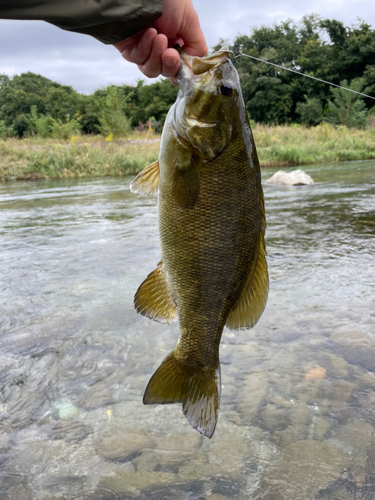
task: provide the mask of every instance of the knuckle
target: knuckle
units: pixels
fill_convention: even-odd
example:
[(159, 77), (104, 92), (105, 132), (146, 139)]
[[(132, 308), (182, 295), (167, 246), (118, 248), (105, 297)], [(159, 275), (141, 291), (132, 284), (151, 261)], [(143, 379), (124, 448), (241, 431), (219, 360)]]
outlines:
[(161, 73), (155, 68), (151, 68), (146, 66), (148, 65), (138, 65), (138, 67), (140, 70), (146, 77), (151, 78), (156, 78)]

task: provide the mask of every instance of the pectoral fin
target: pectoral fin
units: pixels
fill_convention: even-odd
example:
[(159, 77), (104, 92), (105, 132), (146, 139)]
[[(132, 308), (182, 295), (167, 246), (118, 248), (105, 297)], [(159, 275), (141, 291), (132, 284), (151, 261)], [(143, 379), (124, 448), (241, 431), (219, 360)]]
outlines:
[(248, 279), (241, 296), (238, 302), (231, 310), (227, 320), (226, 325), (229, 329), (252, 328), (256, 324), (264, 310), (267, 301), (269, 284), (266, 258), (265, 257), (266, 253), (264, 237), (266, 223), (265, 221), (263, 197), (261, 197), (261, 211), (262, 225), (260, 237), (259, 251), (257, 263), (255, 270), (252, 268), (249, 274)]
[(130, 185), (130, 190), (134, 193), (143, 194), (141, 195), (157, 194), (159, 187), (159, 164), (158, 160), (148, 166), (139, 174), (134, 178)]
[(174, 172), (172, 189), (174, 196), (181, 207), (184, 208), (190, 209), (194, 207), (197, 201), (199, 193), (199, 175), (197, 167), (192, 156), (190, 156), (187, 162), (177, 164)]
[(157, 268), (151, 273), (148, 276), (139, 287), (134, 298), (134, 304), (138, 313), (155, 320), (164, 323), (172, 323), (176, 317), (177, 312), (175, 304), (169, 293), (168, 287), (163, 270), (162, 262), (159, 262)]

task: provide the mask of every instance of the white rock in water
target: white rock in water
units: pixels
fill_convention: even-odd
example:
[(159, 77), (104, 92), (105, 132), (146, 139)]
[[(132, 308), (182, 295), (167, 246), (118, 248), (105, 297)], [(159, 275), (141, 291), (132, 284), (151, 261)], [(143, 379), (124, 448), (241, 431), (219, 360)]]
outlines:
[(299, 169), (288, 173), (281, 170), (277, 172), (270, 178), (264, 184), (281, 185), (310, 185), (315, 183), (312, 178), (302, 170)]

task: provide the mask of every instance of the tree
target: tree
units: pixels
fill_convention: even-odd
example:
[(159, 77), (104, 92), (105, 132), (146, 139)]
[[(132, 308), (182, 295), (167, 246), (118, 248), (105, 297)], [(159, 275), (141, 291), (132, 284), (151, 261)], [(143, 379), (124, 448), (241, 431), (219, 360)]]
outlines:
[[(298, 25), (291, 20), (268, 26), (263, 26), (252, 31), (250, 36), (242, 35), (238, 36), (231, 48), (235, 54), (239, 53), (241, 46), (244, 53), (317, 78), (337, 84), (346, 78), (349, 82), (363, 77), (363, 85), (369, 95), (375, 94), (375, 32), (369, 25), (359, 20), (353, 27), (345, 27), (342, 21), (323, 19), (316, 15), (312, 14), (304, 17)], [(299, 122), (313, 124), (321, 119), (321, 111), (327, 107), (330, 96), (329, 86), (322, 82), (306, 78), (261, 62), (242, 57), (234, 60), (240, 75), (245, 103), (254, 120), (268, 123)], [(364, 100), (366, 108), (372, 106), (371, 99)]]
[(129, 117), (131, 118), (133, 126), (137, 126), (139, 122), (144, 123), (152, 116), (158, 122), (164, 123), (167, 114), (170, 108), (175, 101), (179, 88), (172, 85), (168, 79), (164, 79), (149, 85), (145, 85), (143, 80), (138, 81), (135, 91), (135, 95), (131, 99), (127, 111)]
[[(330, 99), (328, 102), (328, 110), (325, 119), (328, 122), (338, 125), (344, 125), (348, 127), (364, 128), (367, 124), (367, 115), (368, 111), (362, 97), (358, 95), (341, 88), (331, 88), (330, 90), (333, 96), (333, 103)], [(346, 79), (339, 83), (341, 86), (349, 88), (357, 92), (361, 91), (363, 87), (363, 83), (362, 79), (356, 79), (349, 85)]]
[(131, 128), (130, 121), (126, 115), (125, 110), (133, 92), (128, 93), (125, 88), (112, 85), (104, 89), (99, 90), (94, 93), (95, 102), (96, 101), (100, 133), (106, 136), (112, 134), (115, 138), (127, 136)]
[(20, 137), (36, 132), (35, 123), (32, 113), (32, 109), (34, 109), (34, 114), (45, 116), (51, 116), (55, 119), (66, 120), (66, 115), (73, 116), (78, 105), (79, 98), (79, 94), (70, 87), (61, 85), (42, 76), (29, 72), (10, 78), (2, 75), (0, 79), (0, 119), (4, 121), (6, 127), (13, 127), (14, 133)]
[(309, 99), (307, 95), (305, 95), (305, 102), (298, 102), (296, 108), (296, 113), (300, 115), (302, 124), (310, 126), (317, 125), (323, 120), (323, 108), (320, 100), (314, 97)]

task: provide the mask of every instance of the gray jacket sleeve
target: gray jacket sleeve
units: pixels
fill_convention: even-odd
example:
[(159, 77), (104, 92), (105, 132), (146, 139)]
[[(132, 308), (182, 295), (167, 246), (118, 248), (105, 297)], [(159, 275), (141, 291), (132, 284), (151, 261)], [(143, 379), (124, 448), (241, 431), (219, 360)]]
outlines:
[(42, 20), (53, 24), (64, 30), (91, 35), (106, 44), (113, 44), (131, 36), (145, 28), (151, 24), (162, 15), (162, 0), (0, 0), (0, 18), (5, 19), (32, 20)]

